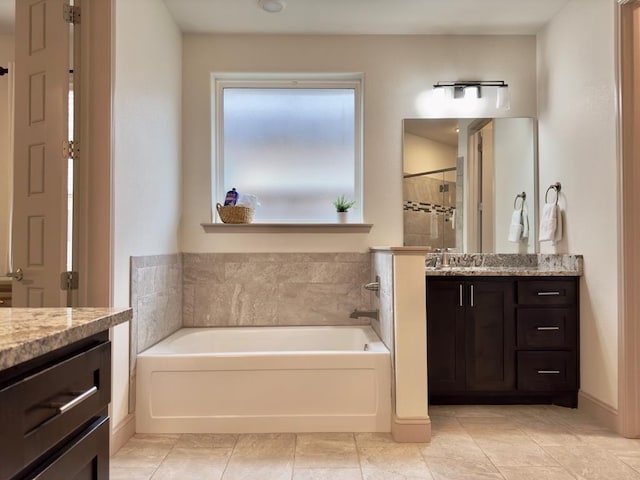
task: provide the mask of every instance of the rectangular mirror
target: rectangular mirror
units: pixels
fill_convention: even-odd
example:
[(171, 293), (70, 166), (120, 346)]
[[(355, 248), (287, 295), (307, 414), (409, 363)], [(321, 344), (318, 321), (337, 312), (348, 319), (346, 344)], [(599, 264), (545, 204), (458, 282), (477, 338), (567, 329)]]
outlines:
[(466, 253), (535, 253), (537, 228), (536, 124), (533, 118), (482, 118), (478, 119), (405, 119), (403, 125), (403, 217), (405, 246), (423, 246)]

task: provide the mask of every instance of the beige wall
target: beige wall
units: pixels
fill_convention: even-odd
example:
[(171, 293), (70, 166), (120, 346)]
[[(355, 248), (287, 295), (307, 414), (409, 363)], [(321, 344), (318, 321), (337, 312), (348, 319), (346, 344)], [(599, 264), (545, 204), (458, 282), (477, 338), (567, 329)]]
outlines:
[[(456, 167), (457, 153), (457, 146), (451, 146), (409, 133), (405, 133), (403, 145), (403, 173), (420, 173), (422, 172)], [(455, 181), (455, 174), (447, 180)]]
[[(13, 160), (10, 156), (9, 115), (9, 75), (0, 76), (0, 279), (9, 269), (8, 259), (9, 237), (9, 230), (11, 206), (13, 170)], [(9, 62), (14, 60), (14, 36), (10, 34), (0, 34), (0, 66), (7, 68)]]
[(581, 387), (583, 392), (612, 407), (617, 408), (618, 369), (617, 360), (618, 310), (617, 306), (618, 272), (617, 260), (618, 247), (617, 200), (619, 193), (617, 170), (615, 88), (614, 17), (616, 2), (612, 0), (571, 0), (538, 37), (539, 133), (539, 176), (541, 198), (549, 185), (557, 181), (562, 183), (561, 204), (565, 211), (565, 237), (556, 247), (543, 243), (542, 252), (583, 254), (585, 258), (585, 274), (581, 282), (580, 301), (581, 325)]
[[(186, 252), (272, 252), (365, 251), (370, 245), (400, 245), (402, 241), (402, 119), (407, 118), (432, 117), (471, 117), (494, 116), (498, 114), (490, 99), (485, 98), (472, 110), (439, 107), (431, 102), (431, 86), (439, 80), (478, 79), (505, 79), (512, 87), (512, 109), (508, 116), (535, 117), (536, 111), (535, 37), (529, 36), (281, 36), (220, 35), (185, 35), (183, 39), (183, 159), (184, 190), (182, 245)], [(365, 222), (375, 224), (370, 234), (205, 234), (199, 223), (211, 221), (211, 151), (210, 72), (364, 72), (364, 200)]]
[[(180, 249), (178, 238), (181, 203), (180, 148), (181, 108), (181, 34), (161, 0), (118, 0), (116, 4), (115, 57), (113, 192), (113, 305), (118, 306), (129, 306), (130, 256), (177, 253)], [(128, 413), (128, 324), (114, 330), (114, 346), (113, 425), (117, 426)]]

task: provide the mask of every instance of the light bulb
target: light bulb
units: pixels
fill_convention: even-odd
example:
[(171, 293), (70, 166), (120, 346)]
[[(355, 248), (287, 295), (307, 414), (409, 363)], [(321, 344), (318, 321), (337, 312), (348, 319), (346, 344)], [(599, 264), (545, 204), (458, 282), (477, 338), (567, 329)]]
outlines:
[(467, 100), (474, 100), (479, 98), (479, 87), (477, 86), (466, 86), (464, 90), (464, 99)]
[(500, 86), (497, 88), (496, 99), (496, 109), (510, 110), (510, 98), (509, 91), (507, 86)]

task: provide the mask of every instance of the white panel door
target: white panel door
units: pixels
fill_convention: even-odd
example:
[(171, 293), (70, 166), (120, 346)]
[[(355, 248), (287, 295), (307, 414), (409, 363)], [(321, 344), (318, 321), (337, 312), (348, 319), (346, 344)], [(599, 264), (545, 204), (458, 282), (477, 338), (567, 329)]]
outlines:
[(66, 269), (67, 162), (62, 153), (63, 142), (67, 137), (67, 120), (69, 81), (69, 26), (63, 18), (63, 0), (16, 0), (15, 118), (14, 183), (13, 246), (13, 274), (20, 268), (23, 280), (13, 279), (13, 306), (46, 307), (66, 305), (67, 294), (60, 287), (60, 273)]

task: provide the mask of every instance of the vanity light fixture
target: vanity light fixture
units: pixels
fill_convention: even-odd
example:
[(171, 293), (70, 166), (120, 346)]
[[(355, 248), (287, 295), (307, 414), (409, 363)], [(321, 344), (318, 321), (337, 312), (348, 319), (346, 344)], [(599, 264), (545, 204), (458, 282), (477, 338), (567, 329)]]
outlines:
[(258, 3), (263, 10), (270, 13), (278, 13), (285, 9), (286, 5), (284, 1), (280, 0), (258, 0)]
[(467, 80), (463, 81), (439, 81), (433, 86), (435, 95), (442, 98), (448, 94), (445, 92), (453, 92), (453, 99), (463, 98), (466, 100), (470, 100), (481, 98), (483, 88), (490, 87), (496, 87), (496, 108), (500, 109), (509, 110), (510, 106), (508, 87), (507, 83), (503, 81), (487, 81)]

